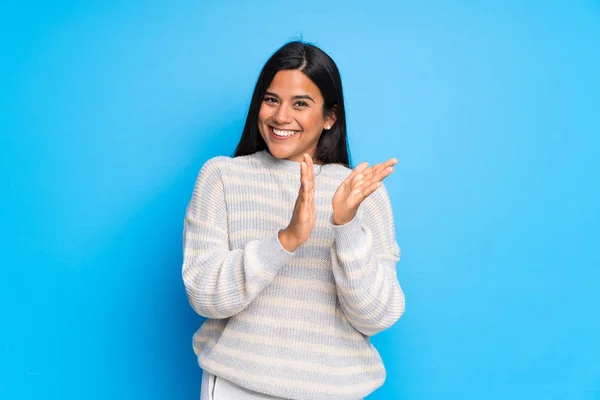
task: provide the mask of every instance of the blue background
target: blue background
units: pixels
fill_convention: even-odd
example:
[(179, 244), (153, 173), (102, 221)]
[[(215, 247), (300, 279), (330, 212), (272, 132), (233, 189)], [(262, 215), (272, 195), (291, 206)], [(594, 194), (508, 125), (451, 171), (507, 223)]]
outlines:
[(523, 1), (450, 2), (440, 1), (379, 2), (190, 2), (128, 1), (115, 5), (97, 1), (3, 2), (0, 9), (0, 306), (0, 399), (198, 399), (201, 374), (191, 348), (192, 335), (202, 322), (188, 304), (180, 275), (183, 217), (198, 170), (209, 157), (231, 154), (239, 138), (255, 79), (270, 54), (289, 39), (301, 38), (318, 44), (336, 60), (343, 76), (353, 163), (397, 157), (400, 164), (386, 182), (395, 211), (398, 241), (404, 253), (397, 270), (407, 298), (407, 311), (396, 325), (373, 338), (389, 370), (386, 384), (369, 399), (600, 399), (600, 258), (599, 253), (600, 1)]

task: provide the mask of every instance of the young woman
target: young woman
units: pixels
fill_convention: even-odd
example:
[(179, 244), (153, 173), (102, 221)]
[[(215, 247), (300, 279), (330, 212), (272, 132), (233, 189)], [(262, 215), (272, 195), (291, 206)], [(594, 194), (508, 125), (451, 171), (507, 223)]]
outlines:
[(208, 318), (194, 336), (193, 346), (203, 373), (201, 400), (260, 399), (360, 399), (383, 385), (385, 370), (380, 357), (368, 338), (394, 324), (404, 311), (404, 296), (397, 279), (396, 267), (401, 253), (395, 239), (394, 221), (388, 195), (381, 181), (393, 171), (394, 159), (372, 166), (362, 163), (351, 171), (347, 145), (345, 110), (339, 71), (331, 58), (316, 46), (293, 41), (282, 47), (267, 61), (258, 79), (243, 132), (233, 158), (220, 156), (208, 160), (201, 169), (185, 216), (183, 278), (190, 303), (197, 313)]

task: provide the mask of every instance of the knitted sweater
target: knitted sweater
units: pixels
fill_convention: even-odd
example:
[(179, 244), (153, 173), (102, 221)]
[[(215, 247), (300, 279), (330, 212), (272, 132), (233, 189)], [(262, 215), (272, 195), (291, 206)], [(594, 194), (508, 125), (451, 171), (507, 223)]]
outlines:
[(315, 165), (315, 188), (316, 222), (309, 239), (292, 253), (283, 248), (278, 238), (278, 231), (289, 224), (300, 185), (300, 163), (278, 159), (265, 150), (251, 155), (232, 158), (220, 156), (208, 160), (200, 170), (185, 217), (183, 279), (190, 303), (197, 313), (208, 318), (194, 336), (193, 346), (201, 368), (248, 389), (282, 398), (326, 400), (362, 398), (382, 385), (386, 374), (382, 361), (369, 337), (393, 325), (404, 311), (404, 295), (397, 280), (396, 265), (400, 257), (389, 198), (383, 185), (360, 204), (356, 217), (345, 225), (337, 226), (332, 223), (332, 197), (339, 185), (352, 171), (339, 164)]

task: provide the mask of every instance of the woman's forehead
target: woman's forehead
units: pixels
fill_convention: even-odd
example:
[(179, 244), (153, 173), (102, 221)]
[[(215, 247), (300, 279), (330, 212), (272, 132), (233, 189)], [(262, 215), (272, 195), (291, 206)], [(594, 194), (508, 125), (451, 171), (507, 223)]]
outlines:
[(298, 70), (281, 70), (276, 74), (267, 90), (276, 94), (281, 97), (292, 97), (302, 95), (308, 95), (316, 100), (316, 97), (322, 97), (319, 88), (302, 72)]

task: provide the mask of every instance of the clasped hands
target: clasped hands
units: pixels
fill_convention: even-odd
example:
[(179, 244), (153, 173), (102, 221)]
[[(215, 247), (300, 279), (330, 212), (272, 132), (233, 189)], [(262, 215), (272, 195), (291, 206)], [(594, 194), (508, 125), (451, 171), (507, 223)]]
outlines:
[[(343, 225), (351, 221), (355, 216), (360, 205), (365, 199), (382, 185), (381, 181), (393, 172), (393, 167), (398, 161), (393, 158), (382, 163), (371, 166), (366, 162), (360, 163), (340, 185), (334, 194), (332, 201), (333, 214), (332, 218), (334, 225)], [(316, 221), (315, 196), (314, 192), (315, 184), (313, 161), (309, 154), (304, 154), (301, 164), (301, 183), (297, 199), (295, 203), (292, 217), (290, 223), (286, 228), (279, 231), (279, 239), (283, 247), (289, 252), (293, 252), (308, 239)]]

